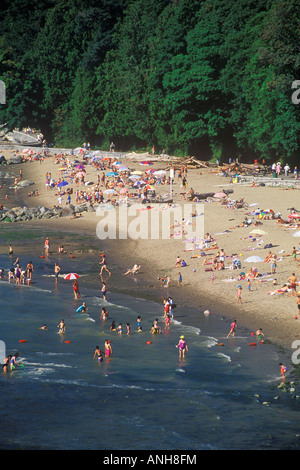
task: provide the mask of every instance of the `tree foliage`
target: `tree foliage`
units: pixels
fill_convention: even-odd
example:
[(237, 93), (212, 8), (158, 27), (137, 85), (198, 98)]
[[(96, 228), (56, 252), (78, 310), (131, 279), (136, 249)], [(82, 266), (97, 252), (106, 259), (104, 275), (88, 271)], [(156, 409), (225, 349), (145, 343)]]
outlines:
[(299, 22), (300, 6), (297, 0), (154, 0), (39, 0), (4, 0), (0, 22), (0, 77), (5, 83), (7, 92), (6, 105), (0, 105), (0, 123), (6, 122), (10, 127), (27, 125), (41, 127), (49, 140), (56, 144), (72, 146), (82, 145), (85, 140), (104, 147), (111, 140), (124, 150), (155, 145), (156, 149), (179, 154), (191, 154), (203, 158), (217, 156), (223, 160), (237, 156), (247, 161), (260, 157), (269, 160), (282, 159), (294, 164), (299, 157), (299, 107), (291, 101), (292, 83), (300, 78), (300, 33)]

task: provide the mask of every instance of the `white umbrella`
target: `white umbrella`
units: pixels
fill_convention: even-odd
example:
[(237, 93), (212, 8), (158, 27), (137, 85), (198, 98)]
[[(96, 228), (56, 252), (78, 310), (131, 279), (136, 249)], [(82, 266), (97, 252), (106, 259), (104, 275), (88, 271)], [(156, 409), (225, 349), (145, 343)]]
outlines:
[(117, 170), (118, 172), (129, 171), (129, 168), (126, 166), (118, 166)]
[(161, 176), (166, 175), (166, 171), (164, 170), (158, 170), (154, 172), (153, 171), (153, 175), (156, 176)]
[(80, 276), (76, 273), (71, 273), (67, 274), (65, 277), (64, 275), (64, 279), (70, 280), (74, 280), (79, 278)]
[(296, 232), (291, 236), (296, 237), (300, 237), (300, 231), (298, 231)]
[(260, 229), (255, 229), (251, 231), (250, 234), (264, 235), (268, 233)]
[(133, 175), (129, 176), (129, 179), (133, 181), (135, 180), (139, 180), (140, 179), (140, 175)]
[(112, 189), (107, 189), (109, 190), (106, 190), (102, 193), (105, 194), (117, 194), (117, 192), (116, 191)]
[(254, 263), (263, 262), (264, 260), (264, 259), (258, 256), (250, 256), (252, 257), (247, 257), (249, 258), (245, 259), (245, 262)]

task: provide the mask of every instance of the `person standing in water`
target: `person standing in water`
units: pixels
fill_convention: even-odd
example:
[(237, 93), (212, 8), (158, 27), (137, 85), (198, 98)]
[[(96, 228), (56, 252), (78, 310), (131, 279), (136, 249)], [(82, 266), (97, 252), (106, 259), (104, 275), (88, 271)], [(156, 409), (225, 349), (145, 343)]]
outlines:
[(45, 241), (44, 247), (45, 251), (45, 256), (48, 256), (49, 252), (50, 246), (49, 238), (47, 237)]
[(93, 359), (95, 359), (97, 357), (98, 362), (102, 362), (103, 360), (102, 352), (99, 347), (98, 345), (97, 345), (95, 350)]
[(73, 286), (74, 298), (76, 299), (81, 298), (79, 290), (79, 286), (77, 281), (76, 278), (73, 284)]
[(54, 271), (55, 275), (55, 284), (59, 283), (58, 282), (58, 276), (61, 270), (61, 268), (57, 265), (59, 264), (55, 263)]
[(61, 334), (65, 333), (66, 327), (63, 319), (62, 319), (59, 324), (59, 325), (56, 326), (60, 329), (59, 330), (58, 333)]
[(179, 358), (185, 358), (185, 351), (188, 351), (188, 347), (185, 339), (183, 335), (181, 335), (178, 343), (175, 347), (179, 349)]
[(105, 356), (109, 358), (112, 353), (111, 341), (109, 340), (105, 340)]

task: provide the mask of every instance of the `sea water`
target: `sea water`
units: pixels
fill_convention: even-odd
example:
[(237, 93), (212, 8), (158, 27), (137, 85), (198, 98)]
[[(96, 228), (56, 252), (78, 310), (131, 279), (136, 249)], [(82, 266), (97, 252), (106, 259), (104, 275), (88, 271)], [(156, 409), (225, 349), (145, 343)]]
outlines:
[[(99, 289), (90, 288), (86, 281), (89, 269), (75, 260), (67, 268), (84, 275), (80, 280), (81, 300), (74, 300), (71, 281), (65, 281), (61, 275), (56, 286), (53, 274), (54, 261), (34, 258), (33, 285), (17, 285), (6, 280), (0, 282), (1, 315), (0, 338), (5, 343), (7, 355), (19, 351), (19, 361), (25, 366), (6, 373), (0, 373), (1, 407), (0, 447), (5, 449), (86, 450), (152, 450), (299, 449), (300, 391), (287, 384), (285, 389), (278, 388), (280, 381), (278, 363), (287, 361), (282, 350), (267, 342), (263, 344), (253, 338), (248, 331), (238, 328), (236, 338), (225, 338), (231, 325), (214, 314), (204, 315), (200, 310), (198, 327), (188, 325), (188, 317), (180, 308), (174, 309), (174, 319), (168, 330), (164, 329), (162, 304), (113, 292), (108, 284), (107, 301), (102, 300)], [(111, 340), (113, 355), (100, 363), (93, 358), (96, 344), (103, 350), (105, 338)], [(176, 348), (180, 335), (184, 335), (188, 345), (186, 359), (180, 359)], [(149, 330), (157, 317), (162, 330), (161, 334), (151, 335)], [(123, 325), (123, 335), (110, 331), (112, 320)], [(8, 256), (1, 256), (0, 263), (7, 273), (12, 264)], [(58, 324), (63, 318), (67, 328), (64, 334), (58, 334)], [(86, 314), (75, 312), (84, 300), (88, 308)], [(109, 311), (109, 318), (104, 321), (99, 316), (103, 306)], [(139, 314), (142, 318), (142, 333), (137, 332), (136, 319)], [(126, 336), (126, 323), (130, 323), (131, 333)], [(24, 267), (29, 260), (22, 257), (21, 262)], [(256, 341), (258, 346), (250, 347), (248, 343)], [(46, 323), (47, 330), (39, 329)]]

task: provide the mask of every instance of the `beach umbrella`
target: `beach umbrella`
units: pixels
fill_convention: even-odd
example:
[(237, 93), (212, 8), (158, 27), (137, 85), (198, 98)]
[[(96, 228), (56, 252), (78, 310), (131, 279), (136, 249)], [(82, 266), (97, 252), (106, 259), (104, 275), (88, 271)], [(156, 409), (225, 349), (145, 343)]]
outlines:
[(120, 194), (125, 194), (129, 191), (128, 190), (127, 188), (123, 188), (120, 190)]
[(116, 194), (118, 193), (114, 190), (112, 189), (108, 189), (104, 191), (103, 194)]
[(143, 172), (141, 171), (135, 171), (130, 174), (132, 175), (143, 175)]
[(69, 280), (74, 280), (80, 278), (80, 276), (76, 273), (71, 273), (67, 274), (65, 277), (64, 275), (64, 279)]
[(288, 218), (293, 218), (297, 219), (300, 218), (300, 214), (290, 214), (289, 213)]
[(76, 176), (79, 177), (86, 176), (86, 173), (82, 171), (81, 172), (77, 172)]
[(86, 168), (81, 164), (80, 164), (76, 166), (76, 169), (80, 170), (84, 170)]
[(161, 176), (166, 175), (166, 171), (164, 170), (158, 170), (153, 172), (153, 176)]
[(119, 174), (116, 172), (109, 172), (105, 175), (109, 177), (112, 176), (116, 176)]
[(140, 162), (140, 165), (153, 165), (153, 162), (149, 161), (144, 161)]
[(153, 186), (152, 186), (148, 184), (144, 187), (149, 190), (153, 190), (154, 189)]
[(298, 231), (296, 232), (291, 236), (296, 237), (300, 237), (300, 231)]
[(116, 162), (112, 163), (112, 165), (120, 165), (123, 163), (119, 161)]
[(131, 175), (130, 174), (129, 179), (133, 181), (133, 180), (137, 180), (140, 179), (141, 175)]
[(245, 262), (252, 263), (256, 263), (263, 262), (264, 260), (264, 259), (258, 256), (251, 256), (244, 260)]
[(68, 182), (66, 181), (62, 181), (56, 185), (59, 187), (60, 187), (68, 185)]
[(30, 149), (28, 148), (24, 149), (22, 152), (23, 154), (26, 153), (30, 152)]
[(255, 229), (251, 231), (250, 234), (263, 235), (267, 234), (268, 233), (260, 229)]
[(118, 172), (129, 171), (129, 168), (126, 166), (118, 166), (117, 170)]
[(153, 169), (150, 169), (146, 170), (146, 173), (153, 173), (156, 171)]
[(215, 193), (213, 197), (218, 198), (223, 198), (228, 196), (223, 192), (217, 192), (219, 193)]

